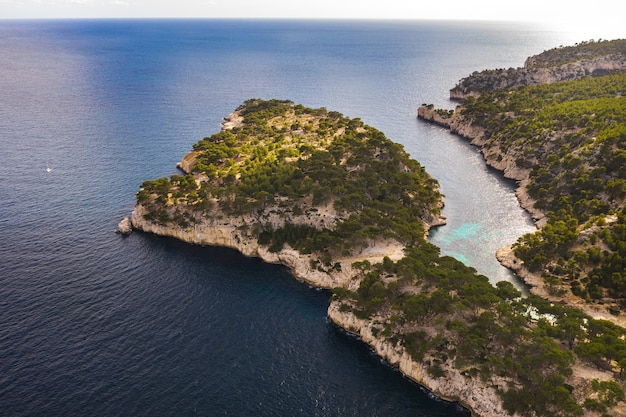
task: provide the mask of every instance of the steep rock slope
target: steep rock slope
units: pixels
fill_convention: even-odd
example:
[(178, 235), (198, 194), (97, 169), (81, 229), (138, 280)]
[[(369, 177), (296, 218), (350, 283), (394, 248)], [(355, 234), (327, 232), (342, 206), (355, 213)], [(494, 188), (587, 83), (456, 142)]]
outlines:
[(527, 59), (523, 67), (519, 68), (488, 70), (474, 73), (470, 76), (460, 80), (456, 86), (450, 90), (450, 98), (455, 99), (462, 99), (471, 96), (479, 96), (484, 93), (507, 89), (566, 81), (591, 77), (597, 77), (626, 71), (626, 40), (614, 40), (616, 41), (585, 42), (569, 47), (555, 48)]

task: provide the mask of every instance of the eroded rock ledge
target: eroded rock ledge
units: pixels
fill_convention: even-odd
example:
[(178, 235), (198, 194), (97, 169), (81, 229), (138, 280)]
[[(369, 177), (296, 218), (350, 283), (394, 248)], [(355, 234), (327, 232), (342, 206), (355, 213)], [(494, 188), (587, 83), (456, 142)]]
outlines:
[(269, 251), (267, 245), (260, 245), (256, 239), (245, 226), (255, 222), (254, 216), (245, 216), (226, 218), (206, 217), (192, 227), (185, 228), (168, 225), (159, 225), (144, 218), (146, 208), (138, 204), (132, 212), (131, 217), (133, 228), (162, 236), (172, 237), (192, 244), (224, 247), (234, 249), (246, 256), (259, 258), (268, 263), (284, 265), (290, 269), (296, 278), (313, 286), (326, 289), (341, 287), (352, 288), (359, 283), (353, 279), (355, 272), (351, 264), (358, 260), (367, 260), (373, 263), (381, 262), (385, 256), (395, 260), (402, 258), (404, 246), (393, 240), (372, 241), (369, 246), (356, 255), (338, 258), (334, 261), (341, 264), (341, 268), (322, 270), (313, 266), (318, 259), (315, 255), (302, 254), (286, 245), (282, 250), (275, 252)]

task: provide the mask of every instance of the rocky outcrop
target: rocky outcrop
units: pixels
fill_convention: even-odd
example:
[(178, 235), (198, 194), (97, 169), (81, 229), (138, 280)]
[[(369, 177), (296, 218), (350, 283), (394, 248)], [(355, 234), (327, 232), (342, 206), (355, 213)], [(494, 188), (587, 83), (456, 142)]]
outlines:
[(535, 223), (535, 226), (539, 229), (543, 227), (547, 222), (546, 213), (536, 208), (535, 207), (535, 200), (530, 197), (528, 193), (528, 187), (530, 180), (526, 177), (519, 182), (515, 192), (517, 199), (519, 202), (521, 207), (529, 213)]
[(407, 377), (430, 390), (435, 395), (447, 401), (458, 403), (472, 411), (473, 415), (484, 417), (500, 417), (508, 414), (502, 407), (502, 401), (498, 394), (498, 388), (505, 388), (505, 382), (493, 377), (488, 383), (481, 381), (479, 377), (463, 376), (460, 371), (449, 365), (443, 363), (442, 368), (445, 373), (444, 377), (433, 377), (428, 371), (430, 364), (429, 357), (420, 362), (414, 361), (401, 345), (392, 343), (388, 340), (382, 337), (374, 335), (372, 321), (357, 318), (354, 314), (348, 311), (342, 311), (338, 302), (331, 302), (328, 311), (329, 318), (336, 324), (347, 331), (354, 334), (374, 349), (377, 354)]
[(130, 219), (128, 217), (124, 217), (119, 223), (117, 228), (116, 233), (123, 235), (129, 235), (131, 234), (133, 229), (132, 226)]
[(563, 81), (567, 81), (589, 77), (593, 77), (626, 71), (626, 54), (615, 54), (580, 60), (552, 67), (535, 67), (534, 57), (528, 58), (523, 68), (512, 68), (477, 72), (461, 80), (450, 92), (450, 99), (462, 99), (471, 96), (478, 96), (483, 93), (493, 91), (542, 84), (548, 84)]
[(240, 111), (235, 111), (225, 117), (221, 124), (222, 129), (224, 130), (242, 126), (243, 124), (243, 116), (242, 116)]
[(198, 155), (202, 152), (196, 151), (191, 151), (182, 158), (182, 159), (176, 166), (184, 172), (188, 174), (192, 172), (192, 167), (196, 164)]
[(455, 110), (445, 111), (447, 110), (436, 109), (432, 106), (419, 106), (417, 114), (418, 118), (431, 122), (443, 127), (447, 128), (452, 132), (470, 140), (473, 145), (480, 146), (484, 143), (485, 132), (483, 128), (471, 124), (464, 121), (460, 114), (460, 109), (459, 105)]

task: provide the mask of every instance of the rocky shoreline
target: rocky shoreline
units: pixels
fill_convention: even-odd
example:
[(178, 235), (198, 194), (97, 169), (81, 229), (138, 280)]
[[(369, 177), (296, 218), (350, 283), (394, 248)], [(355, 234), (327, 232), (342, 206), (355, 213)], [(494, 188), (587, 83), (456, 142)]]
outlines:
[(541, 55), (530, 57), (526, 60), (523, 68), (510, 68), (476, 73), (459, 81), (458, 85), (450, 90), (450, 99), (462, 99), (472, 96), (477, 96), (481, 94), (481, 90), (486, 86), (492, 90), (511, 89), (523, 86), (529, 86), (552, 83), (587, 77), (591, 77), (626, 71), (626, 56), (623, 54), (607, 55), (586, 59), (582, 59), (556, 66), (542, 67), (539, 62)]
[[(523, 170), (516, 167), (514, 161), (510, 158), (502, 158), (499, 162), (494, 158), (490, 158), (484, 154), (482, 146), (484, 145), (484, 132), (481, 128), (462, 121), (459, 106), (451, 113), (436, 109), (431, 106), (419, 106), (417, 114), (418, 118), (448, 129), (453, 133), (469, 140), (471, 144), (480, 148), (486, 164), (501, 172), (505, 178), (516, 180), (517, 186), (515, 193), (521, 208), (527, 211), (533, 219), (538, 230), (546, 224), (547, 219), (545, 214), (534, 207), (534, 200), (527, 194), (527, 187), (529, 183), (529, 170)], [(626, 327), (626, 318), (612, 314), (604, 307), (587, 303), (583, 300), (573, 296), (566, 298), (551, 295), (543, 280), (540, 276), (529, 271), (513, 253), (512, 244), (498, 250), (495, 255), (500, 264), (509, 269), (529, 287), (531, 293), (551, 301), (559, 303), (565, 303), (570, 306), (580, 309), (593, 318), (607, 320), (612, 322), (622, 327)]]
[[(164, 236), (172, 237), (192, 244), (227, 247), (234, 249), (246, 256), (257, 257), (268, 263), (284, 265), (289, 269), (295, 278), (317, 288), (331, 289), (337, 287), (343, 287), (353, 290), (358, 288), (359, 280), (355, 279), (357, 273), (352, 267), (352, 262), (365, 260), (375, 263), (381, 262), (387, 256), (394, 260), (402, 258), (404, 247), (394, 241), (374, 242), (359, 255), (337, 259), (341, 264), (341, 270), (321, 271), (312, 267), (313, 256), (302, 254), (297, 251), (287, 247), (275, 253), (268, 251), (267, 247), (259, 245), (256, 239), (242, 230), (241, 226), (247, 219), (216, 220), (208, 219), (202, 223), (186, 229), (180, 227), (162, 226), (143, 219), (144, 208), (138, 205), (133, 211), (130, 217), (133, 229)], [(357, 336), (393, 367), (397, 368), (405, 376), (428, 390), (443, 400), (458, 404), (475, 415), (485, 417), (497, 417), (505, 414), (497, 390), (497, 385), (487, 385), (475, 378), (469, 379), (454, 368), (446, 367), (446, 377), (436, 378), (428, 373), (429, 363), (414, 361), (402, 346), (393, 344), (389, 341), (374, 335), (373, 321), (360, 319), (351, 312), (340, 311), (340, 303), (331, 300), (327, 313), (330, 320), (336, 325), (348, 332)]]
[(501, 399), (498, 394), (498, 381), (492, 380), (490, 385), (483, 382), (478, 378), (470, 378), (464, 375), (457, 369), (445, 365), (445, 377), (433, 377), (428, 371), (430, 361), (428, 357), (422, 362), (415, 362), (405, 349), (400, 344), (392, 344), (389, 340), (375, 336), (373, 322), (377, 319), (367, 320), (360, 319), (350, 312), (342, 312), (340, 308), (341, 303), (331, 301), (328, 311), (328, 318), (338, 326), (354, 335), (373, 348), (378, 356), (385, 360), (388, 364), (397, 369), (406, 377), (427, 389), (439, 398), (445, 401), (458, 404), (475, 416), (490, 417), (500, 417), (508, 414), (503, 408)]
[(471, 144), (478, 147), (481, 151), (484, 160), (487, 165), (501, 172), (505, 178), (517, 181), (517, 187), (515, 193), (521, 207), (531, 215), (537, 228), (541, 228), (547, 220), (544, 213), (534, 207), (535, 201), (528, 195), (527, 190), (530, 170), (520, 169), (514, 162), (511, 157), (505, 157), (499, 160), (496, 158), (491, 158), (484, 154), (482, 146), (485, 144), (485, 133), (483, 128), (464, 122), (460, 116), (460, 108), (459, 106), (453, 111), (448, 112), (436, 109), (432, 106), (423, 106), (418, 107), (417, 116), (418, 118), (445, 128), (449, 129), (451, 133), (456, 134), (470, 141)]
[(358, 255), (339, 258), (334, 261), (341, 263), (341, 268), (323, 269), (314, 266), (316, 259), (314, 255), (302, 254), (286, 245), (279, 252), (270, 252), (267, 246), (261, 245), (243, 225), (252, 223), (253, 219), (248, 216), (243, 216), (228, 219), (206, 218), (192, 227), (186, 228), (169, 225), (165, 226), (146, 220), (143, 216), (146, 209), (139, 204), (133, 211), (130, 218), (133, 229), (164, 236), (172, 237), (196, 245), (218, 246), (234, 249), (249, 257), (257, 257), (268, 263), (286, 266), (297, 279), (319, 288), (330, 289), (338, 287), (353, 288), (359, 284), (353, 278), (356, 273), (351, 264), (358, 260), (367, 260), (373, 263), (381, 262), (385, 256), (393, 260), (403, 257), (403, 246), (394, 241), (383, 241), (373, 242)]

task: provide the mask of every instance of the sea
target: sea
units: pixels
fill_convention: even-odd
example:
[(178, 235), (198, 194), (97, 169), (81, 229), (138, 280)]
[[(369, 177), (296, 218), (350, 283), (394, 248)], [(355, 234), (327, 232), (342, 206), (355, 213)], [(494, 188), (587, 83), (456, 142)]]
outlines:
[(433, 230), (429, 238), (446, 255), (453, 256), (495, 281), (508, 280), (523, 288), (512, 274), (497, 263), (494, 252), (536, 228), (513, 196), (515, 184), (486, 167), (478, 150), (463, 139), (417, 119), (415, 110), (424, 102), (451, 109), (457, 104), (449, 100), (449, 89), (474, 71), (522, 66), (526, 57), (557, 46), (580, 42), (574, 34), (528, 24), (502, 22), (320, 20), (0, 20), (0, 416), (394, 416), (447, 417), (468, 415), (465, 409), (438, 399), (376, 356), (363, 342), (331, 324), (326, 316), (330, 293), (297, 281), (286, 269), (221, 248), (202, 247), (139, 232), (123, 237), (115, 233), (118, 222), (132, 211), (141, 182), (177, 173), (176, 164), (197, 141), (219, 131), (222, 119), (249, 98), (287, 99), (309, 107), (323, 107), (366, 122), (400, 144), (440, 182), (448, 225)]

